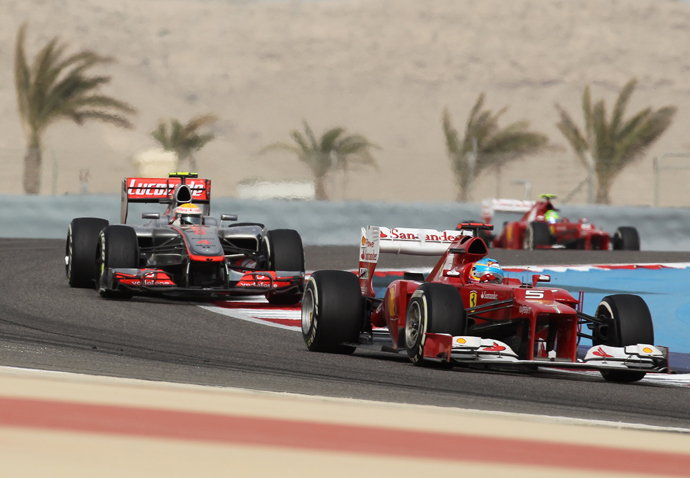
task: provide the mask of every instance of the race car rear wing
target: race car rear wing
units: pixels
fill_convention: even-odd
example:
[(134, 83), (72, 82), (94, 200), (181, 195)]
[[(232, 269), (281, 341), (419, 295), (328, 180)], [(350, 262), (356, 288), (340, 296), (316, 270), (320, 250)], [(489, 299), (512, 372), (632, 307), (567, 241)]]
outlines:
[(442, 256), (452, 243), (462, 236), (473, 236), (477, 232), (470, 229), (438, 231), (431, 229), (399, 228), (392, 228), (373, 226), (368, 226), (361, 229), (361, 237), (359, 269), (360, 286), (364, 294), (373, 294), (371, 287), (374, 271), (378, 262), (380, 253), (386, 253), (431, 256)]
[(123, 180), (121, 196), (121, 223), (126, 223), (129, 203), (152, 203), (173, 204), (189, 202), (202, 206), (203, 215), (210, 215), (211, 180), (199, 179), (196, 173), (170, 173), (169, 178), (127, 178)]
[(486, 223), (492, 223), (494, 212), (504, 212), (523, 213), (527, 212), (535, 205), (535, 201), (512, 199), (486, 199), (482, 201), (482, 211), (481, 209), (482, 220)]

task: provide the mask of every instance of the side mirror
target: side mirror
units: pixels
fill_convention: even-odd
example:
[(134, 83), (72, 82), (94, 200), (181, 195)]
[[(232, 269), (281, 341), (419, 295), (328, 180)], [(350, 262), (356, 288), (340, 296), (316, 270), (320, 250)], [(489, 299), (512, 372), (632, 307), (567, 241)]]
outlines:
[(221, 217), (221, 221), (236, 221), (238, 220), (238, 216), (235, 214), (221, 214), (220, 219)]
[(158, 213), (143, 213), (142, 215), (142, 219), (150, 219), (155, 220), (160, 219), (160, 214)]
[(535, 287), (538, 282), (550, 282), (551, 279), (550, 275), (538, 274), (536, 274), (532, 276), (532, 287)]

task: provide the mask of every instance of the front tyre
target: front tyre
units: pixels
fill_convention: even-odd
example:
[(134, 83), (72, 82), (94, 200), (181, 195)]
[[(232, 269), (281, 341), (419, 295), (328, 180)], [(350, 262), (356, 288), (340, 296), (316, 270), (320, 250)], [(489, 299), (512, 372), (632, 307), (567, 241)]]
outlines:
[[(596, 330), (594, 345), (606, 345), (616, 347), (623, 347), (628, 345), (645, 344), (654, 344), (654, 337), (653, 322), (648, 306), (640, 296), (625, 294), (620, 294), (604, 297), (597, 308), (595, 316), (605, 320), (608, 324), (605, 328)], [(645, 372), (620, 370), (602, 370), (601, 374), (607, 381), (628, 383), (641, 380), (646, 374)]]
[[(269, 230), (266, 235), (266, 245), (268, 260), (268, 270), (275, 271), (282, 271), (305, 272), (305, 267), (303, 245), (300, 235), (297, 231), (288, 229)], [(302, 298), (302, 291), (298, 290), (285, 293), (277, 292), (270, 292), (266, 294), (267, 301), (274, 305), (293, 305), (299, 303)]]
[(69, 224), (65, 253), (65, 263), (66, 275), (69, 285), (76, 288), (92, 288), (97, 277), (97, 270), (94, 261), (100, 231), (110, 223), (107, 220), (98, 218), (76, 218)]
[(307, 283), (302, 301), (302, 334), (309, 351), (348, 354), (354, 353), (355, 347), (342, 344), (346, 343), (357, 343), (363, 319), (363, 308), (361, 292), (358, 277), (351, 272), (327, 270), (314, 272)]
[(97, 264), (99, 272), (98, 290), (101, 296), (107, 298), (117, 298), (128, 299), (132, 297), (132, 292), (128, 290), (118, 290), (108, 289), (105, 287), (106, 279), (104, 276), (109, 269), (120, 268), (138, 268), (139, 256), (138, 242), (136, 233), (133, 228), (123, 225), (113, 225), (107, 227), (101, 231), (98, 243), (98, 251), (100, 252), (97, 259)]
[(455, 336), (464, 335), (466, 328), (466, 318), (462, 299), (457, 288), (448, 284), (424, 283), (414, 292), (408, 305), (405, 326), (405, 344), (409, 359), (416, 365), (424, 365), (424, 346), (427, 333), (443, 333)]

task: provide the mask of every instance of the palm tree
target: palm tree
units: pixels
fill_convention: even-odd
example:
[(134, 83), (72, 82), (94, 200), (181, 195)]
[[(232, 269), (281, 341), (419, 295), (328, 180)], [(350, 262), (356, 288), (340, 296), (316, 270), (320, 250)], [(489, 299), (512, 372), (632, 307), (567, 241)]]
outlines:
[(592, 105), (589, 84), (584, 90), (582, 103), (585, 125), (583, 134), (571, 117), (559, 104), (555, 105), (560, 115), (560, 121), (556, 125), (568, 141), (582, 163), (588, 170), (590, 182), (590, 203), (593, 195), (594, 175), (597, 179), (596, 203), (610, 204), (610, 189), (615, 179), (622, 170), (639, 158), (669, 127), (678, 108), (671, 106), (666, 106), (654, 111), (650, 106), (625, 121), (624, 117), (626, 108), (637, 83), (636, 78), (632, 78), (623, 88), (619, 94), (610, 119), (607, 118), (606, 106), (603, 99)]
[(110, 82), (111, 76), (87, 76), (87, 71), (98, 65), (113, 62), (112, 58), (102, 56), (87, 50), (64, 56), (66, 45), (59, 43), (59, 38), (55, 37), (40, 50), (30, 68), (27, 60), (24, 47), (27, 26), (25, 22), (19, 29), (16, 41), (14, 70), (19, 112), (27, 143), (27, 148), (24, 159), (23, 187), (27, 194), (38, 194), (40, 190), (40, 180), (42, 161), (42, 137), (49, 126), (59, 120), (70, 119), (81, 126), (86, 120), (96, 120), (110, 123), (122, 128), (133, 128), (132, 123), (124, 116), (137, 111), (129, 104), (98, 93), (100, 87)]
[(315, 199), (320, 200), (328, 200), (325, 184), (326, 176), (331, 170), (338, 169), (343, 172), (344, 182), (351, 165), (361, 165), (377, 167), (376, 161), (371, 153), (371, 149), (381, 149), (378, 145), (372, 143), (363, 136), (358, 134), (346, 135), (346, 129), (342, 127), (333, 128), (324, 132), (318, 140), (309, 125), (304, 121), (304, 134), (297, 130), (292, 130), (290, 134), (295, 144), (282, 142), (273, 143), (259, 151), (262, 153), (273, 150), (279, 150), (288, 151), (296, 154), (299, 160), (309, 167), (314, 177), (315, 189)]
[(170, 129), (164, 121), (160, 121), (156, 130), (151, 133), (152, 137), (167, 151), (174, 151), (177, 155), (179, 161), (189, 160), (189, 165), (190, 171), (197, 172), (197, 162), (192, 152), (199, 150), (216, 137), (213, 133), (200, 134), (199, 129), (205, 126), (210, 126), (218, 120), (217, 116), (210, 114), (196, 116), (184, 125), (175, 119), (170, 119)]
[(548, 137), (540, 133), (530, 131), (528, 120), (515, 122), (501, 129), (497, 123), (507, 108), (502, 109), (495, 113), (490, 110), (483, 110), (485, 95), (480, 94), (471, 111), (465, 129), (464, 137), (460, 138), (457, 130), (453, 127), (448, 109), (444, 109), (442, 116), (442, 126), (446, 141), (447, 152), (458, 189), (457, 201), (465, 202), (469, 199), (470, 191), (473, 182), (481, 173), (490, 168), (500, 169), (504, 164), (528, 155), (538, 153), (547, 147)]

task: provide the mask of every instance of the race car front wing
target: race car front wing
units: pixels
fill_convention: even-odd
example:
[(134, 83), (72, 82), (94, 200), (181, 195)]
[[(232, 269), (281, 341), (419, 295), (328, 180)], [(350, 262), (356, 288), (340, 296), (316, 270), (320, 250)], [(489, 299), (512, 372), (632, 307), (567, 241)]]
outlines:
[(558, 358), (555, 351), (548, 351), (545, 357), (540, 357), (533, 360), (521, 360), (515, 352), (506, 344), (497, 340), (485, 339), (475, 336), (452, 336), (448, 334), (427, 333), (424, 348), (424, 359), (465, 363), (527, 365), (545, 367), (604, 370), (620, 370), (665, 373), (669, 371), (667, 347), (644, 344), (631, 345), (623, 347), (614, 347), (603, 345), (597, 345), (589, 348), (584, 358), (573, 362), (566, 358)]
[(276, 292), (287, 293), (304, 289), (305, 273), (300, 271), (237, 271), (229, 269), (222, 284), (217, 286), (207, 287), (182, 286), (174, 282), (170, 274), (164, 271), (155, 269), (115, 269), (109, 268), (103, 272), (99, 285), (99, 290), (128, 291), (137, 294), (157, 294), (178, 297), (217, 297), (239, 295), (255, 295)]

